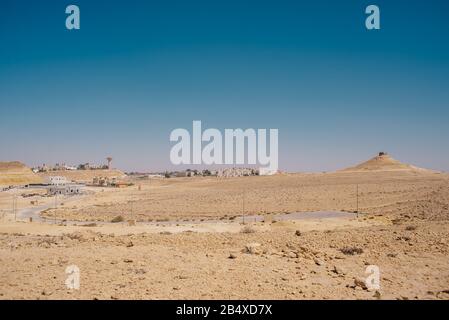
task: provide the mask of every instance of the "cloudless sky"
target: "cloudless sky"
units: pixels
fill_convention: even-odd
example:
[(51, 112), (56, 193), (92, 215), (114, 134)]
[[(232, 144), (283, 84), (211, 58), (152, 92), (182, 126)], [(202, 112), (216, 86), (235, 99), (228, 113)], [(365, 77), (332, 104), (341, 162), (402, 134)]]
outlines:
[[(250, 1), (240, 0), (174, 1), (22, 0), (1, 0), (0, 5), (0, 161), (19, 160), (31, 166), (46, 163), (104, 163), (107, 156), (112, 156), (114, 166), (126, 170), (154, 171), (176, 168), (169, 162), (170, 132), (177, 127), (191, 130), (193, 120), (201, 120), (204, 128), (279, 128), (279, 169), (291, 171), (329, 171), (356, 164), (373, 156), (379, 151), (386, 151), (399, 160), (428, 168), (449, 171), (449, 1), (439, 1), (376, 1), (347, 0), (337, 1)], [(379, 5), (381, 13), (381, 30), (368, 31), (365, 27), (365, 8), (371, 4)], [(65, 7), (70, 4), (78, 5), (81, 12), (81, 30), (65, 29)]]

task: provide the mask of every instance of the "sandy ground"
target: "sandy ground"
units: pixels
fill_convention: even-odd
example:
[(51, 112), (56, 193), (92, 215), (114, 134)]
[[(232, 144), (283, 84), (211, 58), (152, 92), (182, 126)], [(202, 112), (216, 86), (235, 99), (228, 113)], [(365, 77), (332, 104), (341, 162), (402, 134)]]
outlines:
[(408, 205), (415, 206), (435, 198), (431, 193), (448, 194), (449, 179), (447, 175), (439, 174), (421, 174), (417, 172), (395, 171), (387, 172), (308, 174), (293, 174), (277, 176), (253, 177), (245, 177), (229, 179), (209, 178), (182, 178), (136, 182), (134, 186), (124, 189), (98, 188), (94, 196), (72, 206), (64, 206), (56, 211), (50, 209), (46, 214), (47, 216), (84, 221), (110, 221), (118, 215), (139, 221), (190, 220), (212, 219), (214, 218), (229, 219), (246, 214), (288, 213), (292, 212), (329, 210), (338, 211), (353, 211), (357, 209), (357, 184), (359, 192), (359, 210), (367, 213), (388, 211), (390, 206), (395, 209)]
[[(76, 201), (67, 198), (62, 206), (44, 214), (83, 221), (109, 221), (117, 215), (123, 215), (126, 220), (153, 221), (129, 226), (126, 222), (116, 224), (108, 223), (89, 226), (69, 225), (54, 225), (36, 222), (14, 221), (10, 211), (11, 191), (0, 193), (0, 209), (3, 213), (0, 229), (0, 299), (184, 299), (305, 299), (449, 299), (449, 179), (446, 174), (403, 172), (346, 172), (323, 174), (296, 174), (267, 177), (176, 179), (141, 182), (128, 189), (98, 189)], [(358, 218), (331, 218), (273, 222), (271, 216), (277, 213), (324, 210), (353, 211), (356, 207), (356, 188), (359, 184), (359, 206), (361, 213)], [(367, 290), (360, 282), (368, 265), (377, 265), (380, 270), (380, 290)], [(65, 268), (74, 264), (80, 268), (80, 290), (68, 289), (65, 284), (66, 277)], [(265, 214), (265, 221), (243, 225), (235, 218), (243, 213), (243, 200), (246, 214)], [(18, 199), (21, 208), (29, 206), (30, 198)]]

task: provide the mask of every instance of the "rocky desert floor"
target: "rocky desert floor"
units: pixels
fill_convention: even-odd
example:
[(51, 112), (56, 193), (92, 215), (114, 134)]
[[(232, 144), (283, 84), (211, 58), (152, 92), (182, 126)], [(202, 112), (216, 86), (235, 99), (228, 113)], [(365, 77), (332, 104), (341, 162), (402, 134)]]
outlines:
[[(51, 222), (54, 217), (58, 223), (30, 222), (19, 217), (16, 222), (10, 211), (12, 191), (0, 192), (0, 299), (449, 299), (449, 176), (444, 174), (405, 171), (349, 172), (314, 174), (288, 174), (265, 177), (248, 177), (221, 179), (210, 177), (136, 181), (134, 186), (122, 189), (90, 188), (87, 195), (59, 200), (58, 208), (47, 210), (42, 214)], [(359, 214), (276, 221), (277, 216), (305, 212), (323, 211), (352, 212), (357, 208), (357, 184), (359, 195)], [(370, 290), (365, 286), (366, 268), (371, 265), (379, 266), (380, 274), (380, 290)], [(66, 288), (66, 267), (76, 265), (80, 271), (80, 290)], [(31, 197), (18, 197), (19, 211), (29, 207), (34, 199), (50, 207), (53, 199), (35, 195)], [(255, 222), (248, 218), (253, 214), (264, 218)], [(123, 216), (123, 222), (110, 223), (116, 216)], [(245, 225), (241, 219), (242, 213), (246, 215)]]

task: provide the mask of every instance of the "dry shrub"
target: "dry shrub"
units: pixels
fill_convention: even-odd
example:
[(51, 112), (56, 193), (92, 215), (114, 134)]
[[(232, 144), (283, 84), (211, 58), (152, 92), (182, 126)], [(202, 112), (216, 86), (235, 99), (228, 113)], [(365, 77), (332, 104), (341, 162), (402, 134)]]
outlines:
[(250, 244), (246, 244), (242, 252), (244, 253), (251, 254), (260, 254), (261, 252), (261, 244), (257, 243), (248, 243)]
[(88, 224), (83, 224), (79, 226), (88, 227), (95, 227), (98, 225), (95, 223), (86, 223)]
[(117, 223), (122, 222), (124, 221), (124, 217), (120, 215), (118, 216), (117, 216), (110, 221), (113, 223)]
[(66, 236), (68, 238), (72, 240), (76, 240), (81, 241), (85, 240), (85, 238), (81, 232), (72, 232), (74, 233), (64, 234), (64, 236)]
[(363, 249), (356, 247), (344, 247), (339, 250), (343, 253), (343, 254), (348, 255), (362, 254), (363, 253)]
[(253, 227), (249, 225), (245, 225), (240, 231), (242, 233), (248, 234), (249, 233), (255, 233), (256, 231)]

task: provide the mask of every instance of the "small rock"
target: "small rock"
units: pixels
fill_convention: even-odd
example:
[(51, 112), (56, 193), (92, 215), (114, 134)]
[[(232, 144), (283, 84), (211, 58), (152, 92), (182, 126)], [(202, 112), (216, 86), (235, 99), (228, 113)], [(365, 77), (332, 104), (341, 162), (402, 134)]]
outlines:
[(302, 234), (300, 230), (296, 230), (295, 235), (297, 236), (301, 236)]
[(231, 259), (236, 259), (237, 258), (236, 254), (232, 253), (231, 252), (228, 258)]
[(325, 263), (321, 260), (317, 258), (315, 258), (313, 259), (316, 265), (321, 266)]
[(131, 263), (134, 261), (130, 259), (124, 259), (123, 261), (126, 263)]

